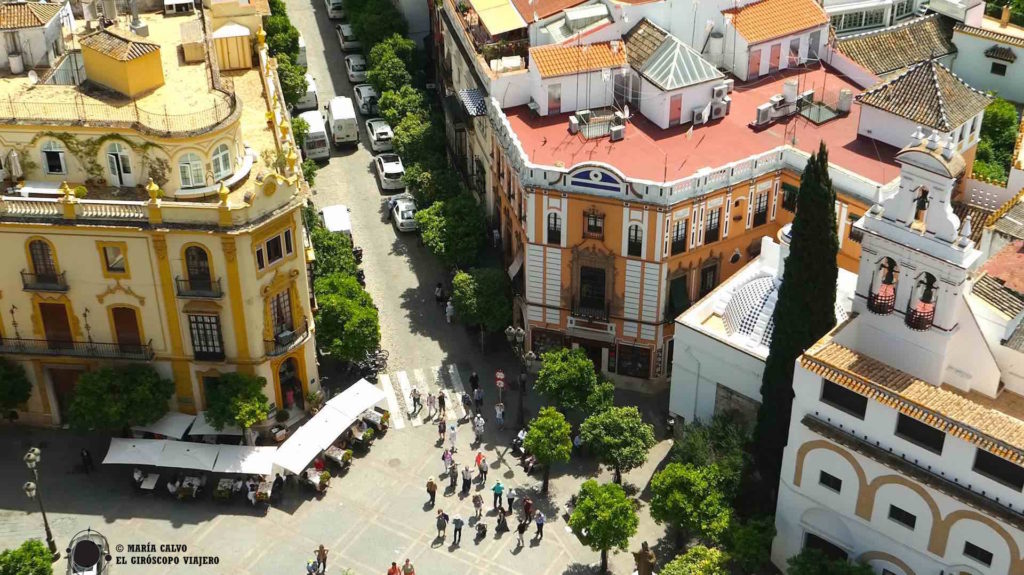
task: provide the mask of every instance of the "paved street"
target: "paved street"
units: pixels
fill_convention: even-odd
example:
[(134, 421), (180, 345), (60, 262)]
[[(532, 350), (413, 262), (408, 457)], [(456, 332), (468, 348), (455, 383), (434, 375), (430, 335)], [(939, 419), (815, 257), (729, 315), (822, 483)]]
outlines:
[[(378, 383), (388, 396), (395, 417), (391, 430), (332, 484), (321, 500), (300, 485), (287, 485), (283, 501), (264, 511), (239, 501), (219, 505), (208, 497), (187, 504), (169, 498), (161, 482), (153, 495), (133, 495), (128, 467), (103, 467), (89, 475), (73, 472), (79, 448), (88, 445), (98, 463), (105, 456), (107, 440), (99, 437), (82, 438), (65, 431), (4, 427), (0, 441), (0, 473), (7, 479), (0, 493), (0, 548), (14, 547), (27, 537), (42, 537), (42, 521), (34, 502), (27, 500), (20, 489), (26, 473), (20, 458), (30, 445), (43, 447), (41, 490), (58, 545), (62, 549), (74, 533), (89, 526), (103, 532), (113, 544), (185, 544), (189, 556), (216, 556), (219, 564), (200, 568), (184, 565), (118, 566), (116, 573), (298, 574), (321, 542), (330, 550), (328, 574), (346, 567), (358, 574), (383, 574), (391, 562), (411, 558), (420, 575), (475, 573), (544, 574), (592, 572), (599, 555), (583, 547), (567, 529), (561, 506), (583, 480), (599, 474), (596, 465), (585, 457), (555, 468), (550, 498), (533, 497), (549, 520), (543, 541), (531, 542), (532, 524), (524, 548), (517, 548), (514, 533), (495, 533), (493, 513), (484, 517), (489, 528), (486, 538), (475, 542), (472, 522), (464, 529), (462, 546), (453, 547), (450, 527), (446, 540), (435, 539), (434, 509), (428, 507), (424, 484), (430, 475), (439, 479), (437, 507), (468, 520), (473, 514), (470, 498), (444, 491), (448, 477), (443, 478), (434, 422), (402, 414), (410, 388), (445, 390), (454, 403), (474, 370), (480, 373), (487, 396), (488, 429), (482, 446), (492, 467), (485, 486), (472, 486), (484, 495), (486, 511), (490, 509), (492, 484), (497, 479), (524, 492), (535, 493), (539, 478), (526, 476), (506, 448), (515, 431), (493, 429), (494, 370), (501, 367), (513, 378), (517, 372), (514, 359), (501, 341), (492, 341), (484, 354), (477, 338), (458, 325), (448, 325), (433, 299), (433, 286), (446, 275), (441, 265), (410, 235), (399, 235), (384, 219), (381, 195), (372, 172), (361, 119), (362, 144), (356, 149), (334, 150), (332, 160), (318, 174), (314, 199), (318, 207), (341, 202), (351, 208), (355, 242), (363, 248), (367, 287), (381, 311), (382, 347), (390, 351), (389, 367)], [(340, 50), (321, 1), (290, 0), (289, 17), (305, 38), (310, 71), (318, 82), (321, 105), (337, 93), (351, 96)], [(661, 441), (652, 451), (648, 465), (626, 476), (626, 482), (641, 490), (668, 450), (669, 442)], [(644, 539), (654, 544), (664, 538), (664, 529), (653, 524), (642, 506), (640, 530), (629, 546), (634, 551)], [(646, 418), (659, 423), (664, 414), (664, 397), (618, 398), (620, 402), (638, 401)], [(468, 463), (476, 453), (469, 425), (459, 425), (457, 463)], [(614, 573), (632, 573), (632, 556), (620, 554), (610, 557)], [(515, 419), (514, 393), (505, 399), (510, 423)], [(127, 559), (144, 554), (114, 553)], [(598, 476), (609, 482), (610, 472)]]

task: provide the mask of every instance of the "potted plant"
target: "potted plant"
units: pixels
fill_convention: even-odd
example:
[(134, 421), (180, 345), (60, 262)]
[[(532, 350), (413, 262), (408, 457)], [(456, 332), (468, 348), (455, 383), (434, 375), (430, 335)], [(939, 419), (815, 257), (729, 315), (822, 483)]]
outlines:
[(375, 430), (372, 428), (367, 428), (363, 435), (363, 440), (367, 447), (370, 445), (375, 437)]
[(215, 499), (222, 500), (226, 500), (230, 498), (232, 492), (230, 487), (221, 487), (219, 484), (214, 490), (213, 495)]
[(309, 407), (311, 414), (315, 414), (319, 411), (323, 404), (323, 395), (321, 391), (312, 390), (307, 393), (306, 402)]
[(353, 451), (350, 449), (346, 449), (343, 453), (341, 460), (342, 466), (346, 467), (351, 464), (353, 456)]
[(319, 479), (318, 490), (323, 493), (328, 487), (331, 476), (330, 471), (325, 470), (320, 473)]
[(289, 413), (285, 410), (277, 410), (275, 414), (275, 421), (282, 424), (289, 419)]

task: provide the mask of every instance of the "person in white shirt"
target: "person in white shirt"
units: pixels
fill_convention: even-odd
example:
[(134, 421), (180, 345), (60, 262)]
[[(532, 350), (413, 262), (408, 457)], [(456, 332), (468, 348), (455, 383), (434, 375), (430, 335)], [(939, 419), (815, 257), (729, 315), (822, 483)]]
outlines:
[(146, 475), (138, 468), (133, 469), (133, 478), (136, 484), (141, 485)]

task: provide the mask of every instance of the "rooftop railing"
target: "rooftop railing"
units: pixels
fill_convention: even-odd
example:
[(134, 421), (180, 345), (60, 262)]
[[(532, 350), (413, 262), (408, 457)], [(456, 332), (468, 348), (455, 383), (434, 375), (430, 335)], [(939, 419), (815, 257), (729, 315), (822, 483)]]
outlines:
[(0, 343), (0, 354), (59, 356), (90, 357), (130, 360), (151, 360), (154, 355), (151, 345), (151, 341), (145, 344), (125, 344), (104, 342), (13, 338), (1, 338)]

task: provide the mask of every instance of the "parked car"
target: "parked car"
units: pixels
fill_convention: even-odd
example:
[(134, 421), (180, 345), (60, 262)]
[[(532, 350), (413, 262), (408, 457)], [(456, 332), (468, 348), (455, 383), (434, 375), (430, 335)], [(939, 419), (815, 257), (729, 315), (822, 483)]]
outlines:
[(298, 111), (315, 110), (319, 108), (319, 104), (317, 86), (315, 80), (311, 74), (307, 73), (304, 75), (307, 85), (306, 91), (294, 105), (294, 111)]
[(418, 226), (414, 218), (417, 209), (415, 203), (411, 197), (404, 196), (397, 198), (391, 212), (391, 218), (398, 230), (404, 232), (417, 230)]
[(393, 150), (393, 131), (389, 124), (382, 118), (374, 118), (366, 121), (367, 134), (370, 142), (371, 150), (375, 152), (389, 151)]
[(355, 102), (360, 112), (365, 115), (373, 114), (377, 113), (378, 94), (372, 85), (368, 84), (356, 84), (353, 89)]
[(404, 167), (400, 158), (397, 154), (391, 153), (379, 154), (374, 159), (374, 168), (383, 190), (394, 190), (403, 189), (405, 185), (402, 179), (404, 175)]
[(355, 36), (352, 26), (348, 24), (340, 24), (335, 26), (336, 33), (342, 50), (345, 51), (354, 51), (359, 50), (363, 47), (361, 43)]
[(366, 61), (362, 55), (353, 54), (345, 57), (345, 64), (348, 78), (352, 82), (363, 82), (367, 79), (366, 70)]
[(345, 18), (345, 14), (342, 0), (325, 0), (325, 6), (327, 10), (328, 18), (333, 19), (341, 19)]
[(355, 109), (351, 99), (343, 96), (335, 96), (325, 107), (327, 128), (331, 131), (331, 139), (336, 146), (345, 143), (358, 144), (358, 124)]

